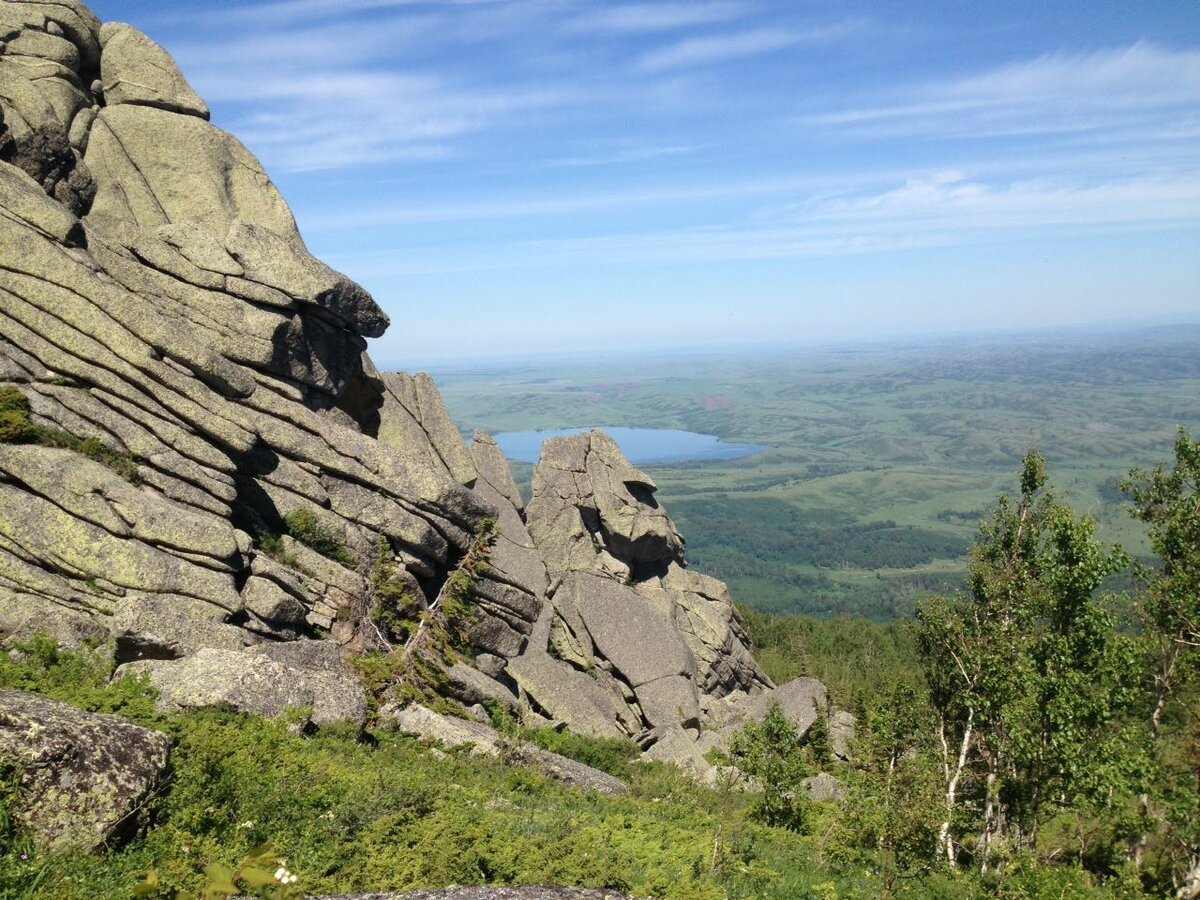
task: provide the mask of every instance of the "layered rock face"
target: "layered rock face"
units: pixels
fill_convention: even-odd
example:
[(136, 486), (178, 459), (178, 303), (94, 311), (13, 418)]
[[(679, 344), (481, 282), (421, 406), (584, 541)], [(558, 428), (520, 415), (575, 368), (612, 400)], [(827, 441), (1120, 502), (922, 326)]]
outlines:
[[(67, 642), (113, 636), (122, 661), (147, 658), (170, 661), (204, 650), (238, 653), (249, 645), (321, 636), (351, 645), (370, 598), (365, 571), (385, 553), (410, 577), (417, 595), (433, 592), (491, 508), (454, 478), (435, 455), (440, 434), (421, 431), (448, 423), (444, 409), (428, 410), (428, 383), (417, 379), (416, 416), (394, 426), (407, 409), (365, 356), (366, 337), (381, 335), (389, 320), (365, 290), (309, 255), (287, 206), (255, 159), (235, 138), (209, 123), (207, 109), (165, 51), (128, 25), (100, 24), (79, 2), (0, 3), (0, 106), (4, 124), (0, 180), (0, 381), (17, 386), (40, 435), (66, 433), (105, 449), (86, 456), (39, 439), (0, 445), (0, 625), (10, 636), (48, 629)], [(267, 554), (296, 512), (347, 549), (339, 563), (284, 537), (282, 552)], [(124, 474), (100, 463), (115, 456), (130, 462)], [(386, 418), (388, 441), (374, 439)]]
[(366, 354), (366, 338), (383, 334), (389, 319), (364, 289), (310, 256), (290, 211), (257, 161), (235, 138), (208, 122), (208, 108), (164, 51), (130, 25), (100, 24), (81, 2), (0, 2), (0, 456), (0, 638), (9, 641), (47, 630), (63, 644), (110, 641), (119, 663), (150, 675), (168, 708), (226, 703), (269, 714), (294, 706), (312, 707), (314, 722), (363, 718), (362, 691), (341, 664), (351, 654), (379, 647), (380, 572), (417, 615), (430, 606), (488, 519), (500, 529), (484, 575), (471, 584), (467, 636), (475, 652), (446, 672), (452, 689), (464, 702), (501, 701), (536, 721), (551, 720), (597, 735), (628, 735), (672, 758), (693, 758), (719, 733), (755, 710), (772, 685), (755, 663), (724, 584), (686, 570), (683, 539), (654, 499), (655, 486), (600, 432), (547, 443), (527, 512), (497, 444), (481, 433), (466, 447), (428, 375), (379, 374)]

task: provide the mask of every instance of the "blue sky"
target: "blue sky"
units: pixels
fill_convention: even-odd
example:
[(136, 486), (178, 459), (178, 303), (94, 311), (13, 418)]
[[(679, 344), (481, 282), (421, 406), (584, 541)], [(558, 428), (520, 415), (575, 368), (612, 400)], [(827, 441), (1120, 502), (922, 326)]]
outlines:
[(787, 341), (808, 342), (1075, 324), (1144, 317), (1200, 318), (1200, 3), (1180, 2), (805, 2), (703, 1), (605, 4), (580, 0), (289, 0), (285, 2), (148, 2), (93, 0), (100, 18), (134, 23), (173, 52), (221, 126), (235, 132), (260, 158), (292, 206), (312, 251), (369, 288), (392, 317), (392, 329), (371, 350), (388, 367), (446, 358)]

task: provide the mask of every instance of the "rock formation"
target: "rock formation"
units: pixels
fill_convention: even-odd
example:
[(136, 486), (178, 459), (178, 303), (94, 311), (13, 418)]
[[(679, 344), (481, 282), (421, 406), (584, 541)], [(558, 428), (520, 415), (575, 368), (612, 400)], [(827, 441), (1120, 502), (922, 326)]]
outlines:
[[(655, 485), (601, 432), (547, 442), (526, 511), (499, 447), (482, 433), (467, 448), (428, 375), (380, 374), (367, 356), (365, 339), (383, 334), (389, 319), (364, 289), (311, 256), (282, 197), (245, 146), (209, 121), (209, 110), (165, 51), (130, 25), (100, 23), (79, 0), (0, 0), (0, 637), (11, 642), (45, 630), (66, 646), (105, 641), (125, 671), (148, 672), (166, 709), (222, 703), (265, 714), (312, 706), (313, 721), (362, 720), (365, 700), (343, 661), (359, 652), (393, 649), (395, 619), (425, 617), (490, 519), (499, 529), (485, 568), (472, 575), (463, 629), (471, 651), (446, 671), (448, 689), (469, 704), (487, 700), (510, 706), (530, 721), (563, 723), (585, 734), (634, 737), (650, 754), (706, 767), (701, 756), (747, 716), (761, 715), (774, 687), (756, 664), (725, 585), (686, 569), (683, 538), (654, 498)], [(800, 720), (825, 703), (823, 689), (800, 702)]]
[(73, 846), (91, 850), (136, 829), (136, 814), (165, 778), (170, 740), (166, 735), (137, 726), (115, 716), (83, 712), (68, 705), (24, 692), (0, 690), (0, 759), (4, 762), (6, 778), (13, 777), (27, 801), (22, 805), (22, 820), (47, 848), (56, 849)]

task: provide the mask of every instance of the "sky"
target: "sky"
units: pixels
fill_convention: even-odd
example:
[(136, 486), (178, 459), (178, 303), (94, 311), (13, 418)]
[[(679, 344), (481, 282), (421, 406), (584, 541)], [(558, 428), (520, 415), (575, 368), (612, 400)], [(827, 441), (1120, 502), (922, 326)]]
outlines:
[(397, 368), (431, 360), (793, 342), (847, 341), (1149, 319), (1200, 321), (1200, 2), (1113, 1), (738, 0), (632, 3), (585, 0), (269, 0), (263, 2), (91, 0), (100, 19), (133, 23), (169, 50), (212, 109), (214, 123), (235, 134), (257, 155), (292, 207), (310, 250), (369, 289), (393, 322), (371, 349), (377, 364)]

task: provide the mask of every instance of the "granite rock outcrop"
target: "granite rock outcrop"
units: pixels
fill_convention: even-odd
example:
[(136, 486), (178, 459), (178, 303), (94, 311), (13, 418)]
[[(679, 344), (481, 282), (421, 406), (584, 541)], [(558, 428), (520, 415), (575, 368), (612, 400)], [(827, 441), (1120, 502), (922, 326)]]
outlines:
[(362, 721), (366, 701), (340, 661), (370, 651), (394, 651), (387, 616), (426, 621), (480, 535), (497, 526), (486, 564), (469, 578), (462, 630), (469, 652), (446, 664), (446, 688), (465, 703), (498, 702), (533, 724), (557, 723), (591, 735), (634, 738), (648, 754), (705, 769), (704, 754), (778, 697), (801, 726), (830, 711), (823, 690), (774, 686), (757, 664), (725, 584), (687, 569), (683, 537), (655, 498), (656, 485), (602, 431), (546, 442), (526, 509), (499, 446), (484, 433), (465, 443), (429, 376), (378, 372), (367, 353), (367, 339), (384, 334), (389, 318), (366, 290), (309, 253), (287, 204), (251, 152), (210, 120), (208, 107), (165, 51), (131, 25), (99, 22), (79, 0), (0, 0), (0, 645), (44, 631), (66, 646), (98, 643), (110, 648), (120, 672), (146, 672), (170, 709), (222, 704), (273, 716), (295, 706), (312, 708), (312, 722)]

